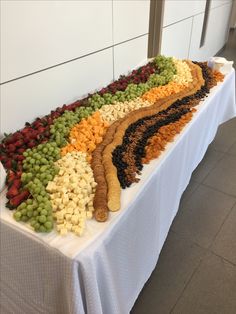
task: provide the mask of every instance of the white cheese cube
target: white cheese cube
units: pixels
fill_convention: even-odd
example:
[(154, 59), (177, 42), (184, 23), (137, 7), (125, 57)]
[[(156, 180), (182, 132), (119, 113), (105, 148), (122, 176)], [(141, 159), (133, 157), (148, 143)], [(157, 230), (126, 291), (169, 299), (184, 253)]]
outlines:
[(64, 227), (60, 229), (60, 235), (64, 236), (67, 235), (68, 232), (66, 228)]
[(66, 215), (65, 213), (65, 217), (66, 221), (70, 221), (72, 216), (72, 215), (67, 213)]
[(73, 225), (77, 225), (79, 220), (79, 216), (75, 214), (71, 216), (71, 222)]
[(74, 232), (75, 232), (76, 235), (81, 236), (83, 235), (83, 230), (84, 232), (83, 228), (77, 227), (76, 227)]
[(86, 218), (88, 219), (92, 219), (93, 215), (94, 214), (90, 211), (87, 211), (86, 214)]
[(66, 225), (65, 226), (68, 231), (71, 231), (72, 229), (72, 224), (70, 223), (66, 223)]

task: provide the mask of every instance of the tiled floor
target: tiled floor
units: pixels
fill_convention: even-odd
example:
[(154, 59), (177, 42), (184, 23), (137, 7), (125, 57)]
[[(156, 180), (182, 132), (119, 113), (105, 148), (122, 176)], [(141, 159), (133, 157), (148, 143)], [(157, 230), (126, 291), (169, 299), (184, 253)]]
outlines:
[[(170, 313), (179, 314), (236, 314), (236, 117), (220, 126), (215, 139), (209, 147), (206, 155), (193, 174), (190, 183), (182, 197), (178, 213), (173, 223), (167, 239), (165, 243), (155, 270), (141, 292), (132, 310), (131, 314), (166, 314)], [(236, 30), (231, 34), (227, 45), (220, 55), (236, 62)]]

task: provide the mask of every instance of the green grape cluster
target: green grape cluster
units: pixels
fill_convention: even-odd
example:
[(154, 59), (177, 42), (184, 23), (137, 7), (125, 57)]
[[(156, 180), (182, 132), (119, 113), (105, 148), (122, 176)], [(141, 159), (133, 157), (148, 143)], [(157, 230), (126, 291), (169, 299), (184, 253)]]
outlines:
[[(49, 142), (41, 144), (40, 144), (36, 147), (32, 149), (28, 149), (22, 154), (25, 158), (23, 162), (23, 169), (25, 173), (29, 172), (36, 173), (40, 170), (40, 166), (50, 166), (52, 165), (54, 161), (58, 160), (60, 157), (60, 150), (57, 146), (56, 142)], [(45, 167), (43, 168), (45, 172)], [(23, 176), (24, 178), (24, 173)]]
[(154, 60), (154, 61), (156, 65), (159, 70), (159, 73), (163, 73), (164, 71), (169, 72), (173, 72), (173, 74), (176, 74), (176, 68), (173, 61), (172, 57), (166, 57), (162, 55), (158, 55)]
[[(112, 95), (108, 93), (107, 93), (102, 96), (98, 95), (100, 94), (95, 93), (95, 94), (91, 96), (88, 100), (88, 102), (89, 106), (95, 110), (99, 109), (104, 105), (110, 103), (111, 100), (112, 102)], [(104, 95), (106, 95), (105, 97), (104, 99)]]
[(60, 158), (60, 150), (57, 146), (56, 142), (49, 142), (41, 144), (32, 149), (28, 149), (22, 154), (26, 157), (23, 163), (23, 171), (21, 178), (24, 187), (28, 189), (33, 198), (27, 200), (19, 205), (13, 217), (18, 221), (29, 222), (36, 232), (48, 232), (52, 230), (53, 224), (52, 209), (48, 193), (46, 191), (46, 187), (49, 181), (53, 180), (54, 176), (58, 173), (59, 169), (53, 163)]
[(78, 114), (72, 111), (65, 111), (60, 117), (56, 119), (52, 125), (50, 126), (51, 140), (55, 141), (58, 147), (61, 147), (66, 145), (66, 139), (69, 133), (72, 126), (80, 121)]
[(171, 57), (165, 57), (160, 55), (155, 58), (154, 62), (155, 62), (158, 69), (158, 73), (151, 74), (149, 78), (146, 83), (134, 84), (130, 83), (124, 91), (118, 91), (113, 95), (109, 93), (106, 93), (102, 96), (97, 93), (91, 96), (88, 100), (89, 106), (95, 110), (100, 109), (103, 105), (112, 104), (115, 102), (122, 102), (129, 101), (141, 96), (146, 92), (150, 90), (151, 88), (167, 84), (169, 82), (173, 79), (174, 74), (176, 74), (176, 68)]
[(176, 73), (176, 68), (173, 61), (171, 57), (165, 57), (160, 55), (156, 57), (154, 61), (159, 70), (159, 73), (157, 74), (155, 73), (151, 75), (150, 76), (147, 82), (148, 88), (151, 89), (151, 88), (167, 84), (168, 83), (173, 79), (173, 77)]
[(58, 147), (62, 147), (66, 145), (70, 130), (74, 125), (80, 122), (83, 118), (87, 118), (94, 111), (93, 108), (87, 107), (78, 107), (74, 112), (72, 111), (66, 111), (58, 118), (55, 121), (51, 126), (50, 129), (51, 137), (49, 138), (53, 141), (55, 141)]
[(98, 110), (99, 109), (104, 105), (112, 104), (116, 102), (123, 102), (132, 100), (135, 98), (139, 97), (143, 94), (148, 90), (150, 89), (147, 83), (143, 83), (137, 84), (130, 83), (125, 90), (126, 91), (118, 91), (113, 95), (109, 93), (105, 93), (103, 96), (98, 95), (100, 94), (95, 94), (88, 99), (89, 104), (94, 110)]
[[(49, 232), (53, 229), (53, 224), (52, 209), (49, 197), (42, 183), (37, 178), (31, 181), (26, 185), (33, 197), (33, 199), (28, 199), (20, 204), (14, 214), (14, 218), (18, 221), (29, 222), (36, 232)], [(37, 192), (40, 188), (40, 193)]]

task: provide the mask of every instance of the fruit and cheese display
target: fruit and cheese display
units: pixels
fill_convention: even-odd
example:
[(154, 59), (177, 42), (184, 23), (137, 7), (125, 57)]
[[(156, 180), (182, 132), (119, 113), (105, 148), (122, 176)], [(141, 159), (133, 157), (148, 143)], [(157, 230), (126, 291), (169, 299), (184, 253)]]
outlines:
[(38, 118), (32, 123), (26, 123), (23, 129), (5, 137), (0, 145), (0, 160), (7, 171), (7, 177), (6, 182), (8, 190), (6, 194), (8, 201), (6, 206), (13, 211), (12, 215), (16, 221), (25, 223), (36, 232), (49, 232), (54, 229), (62, 235), (72, 232), (80, 237), (86, 229), (86, 219), (95, 219), (99, 222), (107, 221), (110, 211), (117, 211), (121, 208), (120, 199), (122, 190), (139, 181), (144, 165), (156, 158), (165, 150), (167, 144), (175, 138), (192, 118), (199, 102), (205, 98), (212, 87), (225, 78), (220, 72), (213, 71), (204, 63), (180, 60), (171, 57), (157, 56), (152, 61), (109, 85), (97, 92), (83, 99), (57, 109), (44, 117)]

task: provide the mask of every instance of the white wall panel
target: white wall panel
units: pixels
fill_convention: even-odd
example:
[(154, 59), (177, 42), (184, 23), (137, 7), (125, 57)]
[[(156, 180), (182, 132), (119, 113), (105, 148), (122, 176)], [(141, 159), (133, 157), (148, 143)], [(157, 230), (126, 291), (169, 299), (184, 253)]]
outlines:
[(232, 28), (236, 28), (236, 1), (234, 1), (233, 4), (231, 13), (230, 26)]
[(186, 58), (188, 57), (190, 38), (191, 36), (192, 18), (190, 18), (169, 26), (163, 28), (163, 30), (161, 48), (161, 54), (163, 54), (167, 56), (174, 56), (181, 59), (182, 58)]
[(112, 54), (112, 49), (108, 49), (103, 51), (63, 65), (11, 82), (5, 84), (1, 86), (1, 133), (14, 131), (23, 127), (26, 121), (31, 121), (38, 116), (48, 114), (53, 109), (66, 103), (70, 103), (80, 98), (87, 93), (104, 86), (111, 82), (113, 77)]
[(143, 64), (147, 61), (147, 51), (148, 39), (148, 35), (146, 35), (141, 37), (127, 42), (114, 47), (114, 75), (116, 80), (122, 74), (126, 74), (131, 70)]
[(231, 10), (231, 3), (212, 9), (210, 12), (207, 28), (206, 35), (205, 43), (203, 47), (199, 48), (200, 44), (201, 35), (203, 18), (203, 14), (196, 16), (193, 21), (192, 38), (190, 46), (190, 51), (189, 58), (196, 60), (206, 60), (213, 56), (222, 48), (225, 43), (227, 39), (227, 34), (228, 30), (227, 27)]
[(198, 61), (203, 60), (201, 57), (199, 60), (200, 55), (202, 54), (204, 59), (204, 55), (209, 53), (206, 53), (206, 43), (208, 43), (206, 40), (204, 46), (200, 48), (200, 44), (202, 31), (203, 22), (204, 18), (204, 14), (200, 14), (200, 15), (194, 17), (193, 19), (192, 36), (190, 46), (189, 55), (189, 59)]
[(66, 61), (103, 48), (112, 45), (112, 0), (86, 1), (73, 1), (69, 0), (63, 1), (52, 1), (48, 0), (40, 1), (30, 1), (6, 0), (1, 2), (1, 59), (2, 63), (1, 72), (1, 82), (3, 82)]
[(150, 0), (137, 0), (139, 1), (131, 0), (122, 1), (120, 0), (113, 0), (113, 16), (114, 38), (114, 44), (139, 36), (148, 33), (149, 29), (149, 20)]
[(163, 25), (164, 27), (171, 24), (189, 17), (203, 12), (205, 11), (206, 0), (177, 0), (179, 1), (173, 0), (167, 0), (165, 1), (164, 12), (164, 16)]
[(232, 0), (211, 0), (211, 5), (210, 7), (211, 9), (217, 7), (227, 4), (232, 2)]

